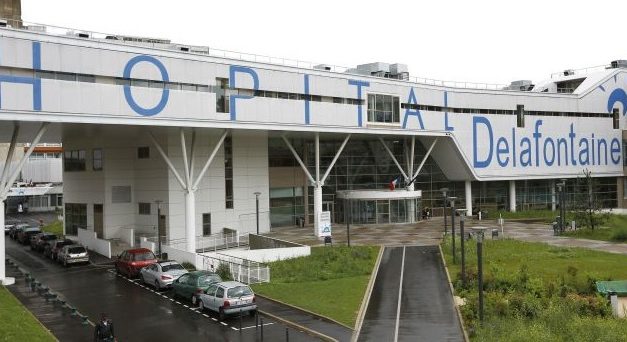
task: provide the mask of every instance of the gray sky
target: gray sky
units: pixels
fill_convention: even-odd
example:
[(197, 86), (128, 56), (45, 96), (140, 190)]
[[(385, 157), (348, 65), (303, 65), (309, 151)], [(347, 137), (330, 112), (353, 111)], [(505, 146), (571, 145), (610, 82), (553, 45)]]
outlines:
[(433, 0), (429, 1), (338, 1), (320, 0), (310, 1), (241, 0), (235, 1), (165, 0), (22, 0), (22, 16), (25, 21), (110, 33), (165, 38), (181, 43), (344, 66), (349, 66), (376, 61), (407, 63), (411, 75), (435, 79), (505, 84), (518, 79), (542, 80), (548, 78), (552, 72), (607, 64), (614, 59), (627, 59), (626, 25), (623, 17), (627, 11), (627, 1), (600, 0), (583, 2), (556, 0), (495, 1), (478, 0), (472, 1)]

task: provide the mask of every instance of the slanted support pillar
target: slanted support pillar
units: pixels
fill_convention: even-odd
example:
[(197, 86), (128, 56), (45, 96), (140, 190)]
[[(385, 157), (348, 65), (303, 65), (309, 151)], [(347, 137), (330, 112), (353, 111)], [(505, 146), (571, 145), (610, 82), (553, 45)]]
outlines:
[(472, 184), (470, 180), (466, 180), (465, 183), (465, 205), (467, 213), (466, 214), (467, 216), (472, 217), (472, 209), (473, 211), (472, 204)]
[(510, 212), (516, 212), (516, 184), (515, 180), (510, 180), (509, 183), (509, 206)]

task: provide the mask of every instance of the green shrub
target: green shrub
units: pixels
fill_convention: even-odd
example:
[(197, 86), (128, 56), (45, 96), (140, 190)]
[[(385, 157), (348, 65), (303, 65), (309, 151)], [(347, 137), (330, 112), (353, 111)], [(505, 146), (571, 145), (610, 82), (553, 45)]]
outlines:
[(233, 280), (233, 277), (230, 271), (229, 266), (227, 263), (220, 263), (216, 270), (216, 273), (221, 277), (223, 281), (229, 281)]
[(189, 262), (183, 262), (181, 265), (187, 270), (191, 272), (191, 271), (195, 271), (196, 269), (195, 265)]
[(613, 230), (610, 237), (611, 241), (620, 242), (627, 242), (627, 226), (621, 226), (623, 227), (618, 227)]

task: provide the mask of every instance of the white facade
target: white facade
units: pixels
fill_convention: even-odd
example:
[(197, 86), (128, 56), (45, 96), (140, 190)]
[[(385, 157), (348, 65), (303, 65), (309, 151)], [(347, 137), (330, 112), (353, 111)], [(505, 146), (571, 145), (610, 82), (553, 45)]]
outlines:
[[(164, 201), (160, 212), (167, 217), (167, 234), (170, 239), (188, 238), (185, 226), (192, 224), (195, 237), (203, 234), (203, 214), (210, 213), (213, 233), (224, 227), (253, 231), (256, 227), (240, 224), (256, 212), (255, 192), (260, 192), (260, 213), (269, 211), (268, 136), (286, 133), (295, 136), (311, 132), (325, 134), (379, 136), (414, 136), (427, 147), (435, 137), (440, 137), (431, 154), (448, 179), (462, 181), (517, 180), (540, 178), (570, 178), (579, 176), (583, 168), (590, 169), (595, 176), (623, 176), (622, 131), (625, 127), (627, 71), (618, 68), (601, 71), (570, 93), (464, 89), (430, 85), (383, 78), (213, 57), (201, 54), (176, 51), (170, 45), (136, 46), (111, 40), (58, 36), (24, 30), (0, 29), (0, 82), (2, 87), (0, 121), (15, 122), (17, 114), (23, 128), (19, 140), (27, 143), (41, 122), (52, 122), (45, 136), (46, 141), (63, 143), (64, 151), (85, 150), (86, 170), (63, 172), (65, 202), (87, 204), (87, 229), (94, 229), (93, 204), (104, 205), (104, 238), (119, 238), (120, 230), (131, 227), (146, 235), (156, 234), (156, 201)], [(186, 191), (160, 154), (151, 138), (152, 134), (181, 178), (199, 174), (225, 129), (229, 130), (233, 148), (233, 209), (226, 208), (224, 149), (222, 144), (194, 193), (194, 220), (186, 220)], [(383, 94), (398, 97), (400, 117), (397, 123), (368, 122), (368, 94)], [(225, 113), (217, 111), (216, 100), (221, 88), (217, 78), (228, 80), (231, 108)], [(115, 199), (114, 187), (130, 188), (130, 198), (121, 202)], [(94, 170), (92, 163), (94, 149), (103, 152), (102, 170)], [(11, 141), (12, 125), (3, 125), (0, 129), (0, 138), (5, 142)], [(516, 109), (522, 105), (526, 113), (523, 126), (517, 122)], [(150, 158), (138, 159), (138, 147), (150, 147)], [(139, 214), (139, 203), (150, 203), (150, 214)], [(615, 109), (619, 111), (618, 127), (609, 114)], [(186, 157), (192, 157), (189, 174), (184, 166)], [(186, 144), (184, 156), (180, 133), (184, 129)], [(259, 91), (272, 92), (272, 96), (255, 96)], [(261, 224), (261, 232), (270, 229), (265, 219)], [(197, 136), (192, 154), (192, 129)]]

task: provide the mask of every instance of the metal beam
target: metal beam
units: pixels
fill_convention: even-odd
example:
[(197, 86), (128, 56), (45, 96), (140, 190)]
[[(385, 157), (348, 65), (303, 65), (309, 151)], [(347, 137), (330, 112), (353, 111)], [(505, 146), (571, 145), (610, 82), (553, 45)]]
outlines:
[(14, 154), (16, 143), (17, 145), (17, 139), (19, 132), (20, 126), (16, 124), (14, 126), (13, 133), (10, 146), (2, 174), (0, 177), (0, 189), (4, 189), (5, 185), (6, 178), (10, 169), (10, 168)]
[(303, 170), (305, 174), (309, 179), (311, 183), (315, 185), (316, 183), (311, 174), (291, 144), (283, 134), (281, 137), (284, 141)]
[(192, 129), (191, 154), (190, 161), (190, 179), (193, 180), (194, 178), (195, 159), (196, 145), (196, 129)]
[(325, 173), (320, 181), (321, 186), (322, 184), (323, 186), (325, 182), (340, 155), (345, 147), (351, 136), (351, 134), (348, 134), (333, 159), (329, 167)]
[(194, 183), (191, 187), (192, 191), (196, 191), (197, 187), (205, 174), (218, 151), (219, 150), (228, 134), (228, 130), (224, 130), (224, 131), (215, 147), (214, 148), (203, 168), (199, 174), (198, 177)]
[(164, 160), (168, 166), (170, 170), (174, 175), (177, 180), (183, 189), (187, 189), (185, 182), (183, 180), (164, 151), (161, 146), (155, 138), (151, 131), (150, 133), (149, 131), (149, 135), (153, 143)]
[(407, 175), (395, 157), (392, 152), (386, 144), (384, 140), (380, 137), (379, 136), (379, 141), (381, 142), (383, 146), (390, 156), (398, 168), (406, 181), (410, 181), (409, 180)]
[(316, 186), (320, 186), (320, 157), (319, 134), (317, 131), (315, 134), (315, 169), (316, 179), (315, 177), (316, 183), (317, 181)]
[(412, 136), (411, 138), (411, 142), (410, 161), (408, 173), (411, 174), (409, 175), (413, 174), (414, 167), (414, 163), (415, 143), (415, 136)]
[(20, 161), (17, 167), (13, 172), (10, 177), (6, 180), (5, 185), (0, 195), (0, 199), (5, 199), (13, 183), (17, 178), (22, 170), (23, 167), (42, 137), (48, 129), (49, 123), (47, 122), (43, 122), (38, 131), (29, 148)]
[(185, 133), (183, 128), (180, 128), (180, 135), (182, 152), (184, 167), (185, 177), (186, 189), (191, 192), (191, 183), (189, 166), (187, 152), (186, 142), (185, 137)]
[(413, 176), (412, 179), (413, 180), (417, 177), (421, 170), (424, 165), (424, 164), (432, 151), (439, 138), (437, 137), (436, 137), (431, 145), (428, 150), (424, 157)]

